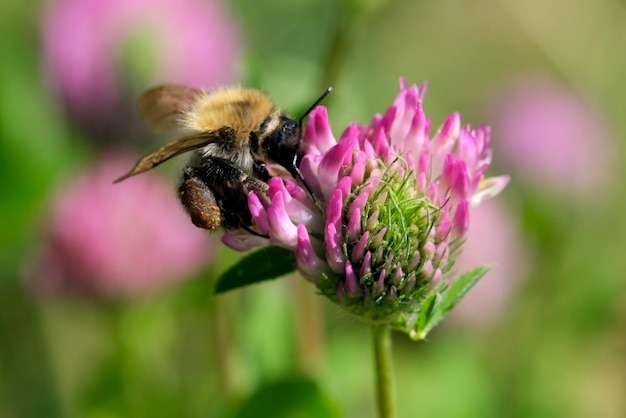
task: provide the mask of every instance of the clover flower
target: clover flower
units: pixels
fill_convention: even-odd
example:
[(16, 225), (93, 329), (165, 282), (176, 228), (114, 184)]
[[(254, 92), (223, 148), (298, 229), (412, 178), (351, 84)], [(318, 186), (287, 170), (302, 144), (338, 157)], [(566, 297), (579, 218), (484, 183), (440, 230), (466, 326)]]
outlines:
[(491, 119), (500, 139), (496, 145), (499, 158), (519, 179), (537, 189), (552, 193), (564, 193), (579, 200), (607, 193), (612, 179), (616, 177), (616, 142), (609, 126), (591, 100), (571, 88), (549, 79), (534, 77), (525, 77), (510, 81), (497, 95), (492, 105)]
[(150, 84), (165, 80), (200, 88), (236, 80), (240, 49), (240, 37), (236, 26), (219, 0), (55, 0), (48, 3), (42, 15), (42, 39), (43, 67), (51, 86), (57, 90), (68, 105), (70, 112), (78, 114), (79, 118), (90, 118), (88, 123), (96, 123), (105, 115), (116, 111), (126, 98), (124, 92), (129, 85), (136, 84), (134, 78)]
[(45, 237), (40, 254), (29, 261), (27, 276), (33, 288), (40, 291), (64, 291), (110, 297), (125, 297), (146, 293), (191, 276), (211, 261), (216, 245), (211, 239), (189, 223), (186, 214), (172, 198), (169, 185), (152, 172), (113, 187), (110, 180), (133, 162), (134, 157), (108, 156), (91, 169), (77, 175), (77, 179), (64, 186), (53, 198), (52, 207), (44, 228)]
[(222, 241), (236, 250), (246, 250), (263, 245), (279, 245), (294, 250), (297, 269), (323, 294), (344, 308), (370, 323), (389, 324), (419, 339), (417, 320), (421, 306), (427, 299), (433, 302), (444, 291), (453, 272), (452, 267), (469, 228), (469, 207), (500, 192), (508, 182), (508, 176), (484, 178), (491, 161), (490, 130), (486, 125), (475, 129), (462, 125), (459, 113), (451, 114), (431, 139), (429, 132), (431, 121), (425, 117), (422, 106), (426, 85), (409, 87), (401, 79), (401, 89), (393, 105), (382, 115), (375, 115), (369, 125), (350, 124), (337, 142), (330, 128), (325, 107), (317, 107), (310, 115), (303, 139), (304, 154), (299, 167), (315, 199), (291, 179), (272, 177), (267, 195), (249, 194), (249, 207), (259, 233), (267, 238), (237, 231), (226, 234)]

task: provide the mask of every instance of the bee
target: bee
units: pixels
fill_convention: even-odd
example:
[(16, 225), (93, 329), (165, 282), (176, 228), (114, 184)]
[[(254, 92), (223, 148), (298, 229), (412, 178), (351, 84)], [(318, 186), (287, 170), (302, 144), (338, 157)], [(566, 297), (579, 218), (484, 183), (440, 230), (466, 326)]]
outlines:
[(302, 155), (300, 149), (303, 119), (332, 91), (329, 87), (297, 121), (278, 109), (268, 95), (258, 90), (239, 87), (224, 87), (211, 92), (175, 84), (165, 84), (148, 91), (139, 98), (138, 105), (141, 116), (153, 132), (161, 132), (182, 128), (185, 132), (183, 136), (170, 142), (139, 160), (129, 172), (117, 179), (115, 183), (147, 171), (176, 156), (194, 150), (187, 166), (183, 167), (183, 178), (178, 190), (181, 200), (196, 227), (215, 230), (224, 225), (228, 229), (242, 228), (256, 235), (247, 202), (248, 193), (252, 191), (265, 192), (268, 188), (268, 182), (271, 176), (266, 165), (274, 163), (285, 168), (295, 178), (301, 181), (311, 196), (315, 199), (298, 168)]

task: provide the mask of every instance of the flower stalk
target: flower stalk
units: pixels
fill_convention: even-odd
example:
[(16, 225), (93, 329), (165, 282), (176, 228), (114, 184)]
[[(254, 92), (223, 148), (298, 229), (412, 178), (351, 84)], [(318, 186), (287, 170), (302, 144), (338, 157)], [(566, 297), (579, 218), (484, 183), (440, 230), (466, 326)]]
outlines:
[(385, 325), (378, 325), (374, 324), (371, 326), (372, 342), (374, 357), (377, 410), (379, 418), (392, 418), (396, 416), (395, 387), (395, 383), (393, 367), (392, 345), (391, 338), (391, 331), (389, 327)]

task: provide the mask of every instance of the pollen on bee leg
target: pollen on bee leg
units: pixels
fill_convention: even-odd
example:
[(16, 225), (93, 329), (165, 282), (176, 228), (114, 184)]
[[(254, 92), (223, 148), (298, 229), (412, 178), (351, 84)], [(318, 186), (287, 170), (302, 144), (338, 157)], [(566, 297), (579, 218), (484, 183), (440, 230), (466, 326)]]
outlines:
[(224, 219), (223, 213), (217, 204), (214, 194), (206, 184), (198, 178), (185, 175), (185, 179), (179, 188), (180, 199), (189, 214), (194, 225), (201, 228), (212, 230), (218, 229), (222, 223)]

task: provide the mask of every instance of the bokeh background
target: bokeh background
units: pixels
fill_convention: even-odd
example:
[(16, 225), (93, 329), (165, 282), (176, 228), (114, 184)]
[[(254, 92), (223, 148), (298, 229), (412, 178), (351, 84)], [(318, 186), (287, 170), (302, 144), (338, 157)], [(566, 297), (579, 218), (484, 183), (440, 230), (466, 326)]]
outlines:
[(403, 335), (394, 335), (399, 417), (626, 417), (626, 232), (623, 158), (626, 127), (626, 3), (621, 0), (572, 1), (460, 0), (305, 0), (300, 2), (239, 0), (62, 0), (6, 1), (0, 5), (0, 417), (234, 417), (267, 416), (374, 417), (372, 362), (367, 328), (325, 301), (311, 296), (313, 288), (293, 277), (214, 297), (210, 294), (215, 278), (240, 257), (189, 223), (175, 196), (176, 183), (184, 157), (114, 187), (110, 181), (125, 172), (135, 158), (169, 139), (147, 133), (132, 104), (139, 93), (160, 82), (173, 81), (206, 88), (229, 82), (263, 88), (282, 107), (297, 115), (330, 84), (336, 89), (326, 101), (336, 136), (349, 121), (367, 122), (374, 112), (383, 112), (397, 94), (399, 76), (411, 83), (430, 82), (424, 108), (436, 128), (452, 111), (460, 111), (465, 122), (493, 126), (494, 174), (509, 173), (513, 180), (502, 195), (472, 213), (470, 236), (461, 266), (495, 262), (496, 266), (426, 342), (413, 342)]

